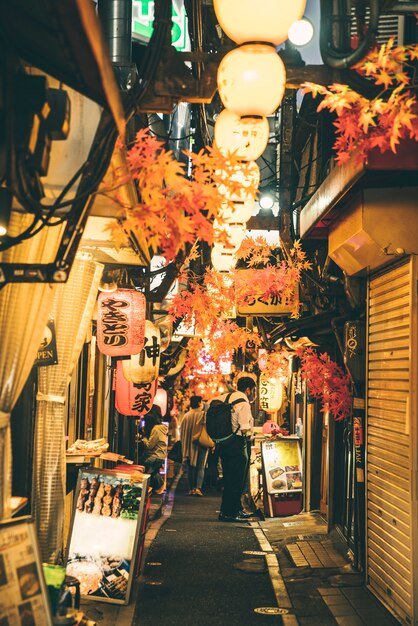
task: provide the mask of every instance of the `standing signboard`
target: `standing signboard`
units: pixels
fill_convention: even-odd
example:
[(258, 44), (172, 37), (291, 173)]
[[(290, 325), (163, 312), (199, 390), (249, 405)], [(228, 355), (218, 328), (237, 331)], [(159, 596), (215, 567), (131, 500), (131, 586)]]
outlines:
[(67, 557), (67, 574), (75, 577), (80, 580), (81, 597), (128, 605), (132, 583), (135, 573), (140, 531), (146, 508), (149, 475), (130, 476), (124, 473), (94, 469), (81, 469), (79, 475), (75, 495), (74, 510)]
[(33, 522), (27, 517), (0, 523), (0, 626), (52, 626), (52, 619), (48, 594), (44, 579), (37, 541)]
[(297, 514), (302, 510), (303, 492), (302, 458), (299, 437), (283, 437), (277, 439), (262, 441), (261, 450), (263, 473), (263, 497), (266, 515), (272, 517)]

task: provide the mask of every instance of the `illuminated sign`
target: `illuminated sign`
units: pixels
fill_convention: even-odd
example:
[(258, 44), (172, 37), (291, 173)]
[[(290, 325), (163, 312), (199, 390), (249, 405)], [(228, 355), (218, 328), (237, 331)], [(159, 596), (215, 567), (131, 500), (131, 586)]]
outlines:
[[(149, 41), (153, 31), (154, 9), (155, 0), (133, 0), (132, 7), (132, 33), (134, 38), (138, 38), (142, 41)], [(178, 0), (174, 0), (172, 6), (172, 45), (179, 51), (186, 51), (190, 50), (190, 44), (187, 27), (187, 17), (183, 3)]]

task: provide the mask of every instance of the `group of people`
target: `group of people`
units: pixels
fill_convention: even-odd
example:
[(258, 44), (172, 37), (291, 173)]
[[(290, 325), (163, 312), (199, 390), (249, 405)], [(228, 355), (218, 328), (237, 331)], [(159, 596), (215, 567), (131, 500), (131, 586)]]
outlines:
[[(232, 522), (243, 521), (252, 517), (252, 513), (244, 510), (242, 504), (242, 496), (248, 475), (250, 442), (253, 426), (253, 419), (250, 403), (254, 400), (256, 385), (254, 380), (248, 376), (242, 376), (238, 381), (236, 390), (219, 396), (218, 400), (225, 401), (228, 397), (228, 401), (232, 406), (231, 423), (233, 434), (227, 442), (218, 444), (217, 449), (222, 464), (223, 484), (222, 499), (219, 516), (219, 520), (225, 522)], [(183, 463), (188, 468), (189, 495), (203, 496), (202, 488), (208, 456), (215, 453), (214, 449), (210, 450), (200, 445), (195, 439), (195, 434), (205, 422), (205, 414), (202, 396), (192, 396), (190, 402), (190, 409), (184, 416), (180, 427)]]
[[(183, 417), (180, 427), (180, 435), (183, 466), (187, 468), (190, 495), (203, 497), (202, 489), (209, 455), (213, 455), (216, 463), (219, 455), (222, 464), (223, 488), (219, 519), (223, 522), (234, 522), (247, 520), (253, 515), (242, 507), (242, 497), (248, 474), (250, 442), (253, 426), (251, 403), (255, 398), (256, 383), (250, 376), (243, 376), (238, 379), (236, 390), (219, 396), (218, 400), (227, 401), (232, 405), (231, 422), (233, 435), (225, 442), (211, 449), (202, 446), (196, 439), (196, 435), (205, 423), (206, 415), (202, 396), (193, 395), (190, 400), (190, 408)], [(151, 486), (157, 494), (164, 489), (164, 481), (159, 472), (167, 455), (168, 426), (162, 422), (161, 409), (154, 404), (151, 410), (145, 417), (142, 441), (143, 448), (142, 457), (139, 462), (143, 464), (145, 471), (151, 475)]]

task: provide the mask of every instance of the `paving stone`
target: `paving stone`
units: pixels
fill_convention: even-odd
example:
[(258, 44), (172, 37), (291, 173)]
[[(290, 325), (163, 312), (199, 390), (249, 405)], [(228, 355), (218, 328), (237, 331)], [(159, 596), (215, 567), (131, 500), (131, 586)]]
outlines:
[(343, 606), (350, 607), (352, 611), (353, 610), (354, 610), (352, 606), (344, 596), (340, 595), (342, 596), (325, 596), (324, 595), (323, 600), (329, 607), (334, 606)]
[(329, 608), (332, 613), (335, 617), (346, 616), (350, 616), (358, 618), (359, 617), (358, 615), (351, 606), (345, 607), (347, 606), (334, 605), (336, 606), (330, 606)]
[(323, 596), (340, 596), (341, 594), (341, 589), (337, 588), (331, 588), (325, 587), (327, 588), (318, 588), (318, 592)]
[(339, 626), (364, 626), (365, 622), (362, 621), (359, 617), (355, 616), (338, 616), (340, 617), (336, 617), (336, 621)]

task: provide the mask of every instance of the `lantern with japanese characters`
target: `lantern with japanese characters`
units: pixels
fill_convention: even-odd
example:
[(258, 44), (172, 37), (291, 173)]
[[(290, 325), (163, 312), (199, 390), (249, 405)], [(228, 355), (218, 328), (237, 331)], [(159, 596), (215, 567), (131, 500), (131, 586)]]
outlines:
[(136, 355), (140, 353), (144, 346), (145, 317), (146, 303), (144, 293), (131, 289), (119, 289), (111, 293), (101, 292), (98, 297), (97, 334), (97, 343), (99, 351), (112, 357)]
[(159, 387), (156, 392), (155, 397), (153, 403), (154, 404), (160, 407), (162, 416), (164, 417), (165, 416), (167, 412), (168, 402), (168, 395), (166, 390), (160, 387)]
[(160, 334), (160, 329), (147, 319), (145, 325), (145, 334), (144, 347), (140, 353), (132, 356), (127, 360), (122, 360), (123, 375), (128, 381), (136, 384), (141, 383), (150, 383), (158, 377), (159, 370), (161, 349)]
[(116, 373), (115, 392), (115, 406), (117, 411), (123, 415), (136, 418), (139, 418), (147, 414), (151, 409), (153, 404), (158, 382), (157, 380), (147, 383), (140, 383), (136, 384), (126, 380), (123, 374), (122, 361), (118, 361)]
[(280, 410), (283, 398), (283, 386), (279, 377), (269, 376), (267, 373), (263, 372), (260, 377), (259, 390), (259, 396), (260, 408), (269, 414), (274, 413)]
[(165, 352), (168, 348), (170, 344), (173, 332), (173, 322), (169, 320), (165, 320), (157, 325), (160, 331), (160, 336), (161, 352)]

